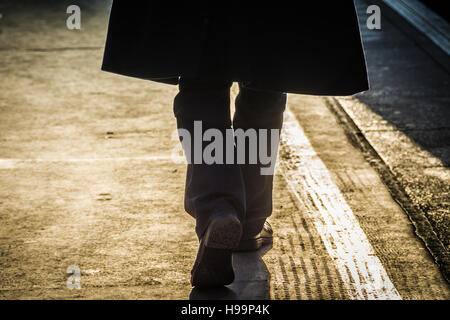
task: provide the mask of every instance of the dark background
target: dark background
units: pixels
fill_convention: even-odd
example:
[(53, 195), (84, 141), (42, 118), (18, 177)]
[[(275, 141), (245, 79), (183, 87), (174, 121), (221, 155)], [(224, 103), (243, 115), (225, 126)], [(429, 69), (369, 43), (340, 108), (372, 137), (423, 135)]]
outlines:
[(423, 3), (442, 17), (448, 22), (449, 20), (449, 12), (450, 11), (446, 10), (446, 5), (448, 5), (449, 4), (445, 1), (427, 0), (421, 0), (422, 4)]

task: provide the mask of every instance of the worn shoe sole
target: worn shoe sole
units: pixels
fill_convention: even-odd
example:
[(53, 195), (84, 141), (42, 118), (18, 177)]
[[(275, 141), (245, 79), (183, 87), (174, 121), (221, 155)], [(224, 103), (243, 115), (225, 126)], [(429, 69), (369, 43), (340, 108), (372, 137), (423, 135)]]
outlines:
[(242, 228), (239, 221), (235, 216), (229, 216), (219, 217), (213, 220), (208, 227), (200, 243), (199, 250), (191, 274), (191, 285), (195, 287), (210, 287), (227, 285), (233, 282), (234, 278), (234, 273), (232, 263), (232, 252), (239, 244), (242, 232)]

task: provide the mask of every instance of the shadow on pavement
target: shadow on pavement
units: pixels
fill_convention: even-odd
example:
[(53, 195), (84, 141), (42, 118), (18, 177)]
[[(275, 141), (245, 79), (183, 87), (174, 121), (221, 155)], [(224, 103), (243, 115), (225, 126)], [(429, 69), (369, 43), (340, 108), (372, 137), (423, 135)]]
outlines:
[[(430, 222), (440, 241), (448, 248), (450, 244), (448, 233), (450, 223), (448, 205), (448, 169), (450, 165), (450, 93), (448, 89), (450, 81), (450, 57), (416, 28), (384, 4), (379, 1), (383, 14), (382, 30), (370, 30), (365, 26), (367, 6), (372, 2), (365, 0), (356, 0), (361, 26), (361, 33), (364, 44), (371, 86), (371, 90), (354, 96), (368, 109), (357, 107), (357, 104), (345, 107), (371, 144), (382, 157), (405, 191), (412, 204), (421, 211)], [(442, 248), (443, 255), (447, 255), (446, 249)]]
[[(396, 130), (400, 131), (414, 142), (440, 160), (447, 167), (450, 163), (449, 143), (450, 139), (450, 91), (448, 91), (450, 59), (431, 55), (440, 50), (430, 51), (433, 46), (430, 40), (421, 40), (421, 33), (398, 17), (394, 12), (386, 8), (382, 30), (377, 31), (369, 30), (361, 23), (361, 31), (364, 44), (371, 86), (369, 91), (356, 95), (357, 99), (366, 105), (376, 114), (383, 119), (379, 119), (355, 111), (364, 130), (368, 131), (382, 139), (391, 131)], [(367, 6), (369, 2), (364, 0), (357, 0), (360, 21), (365, 21)]]
[(273, 246), (267, 245), (257, 251), (237, 253), (233, 253), (233, 264), (235, 272), (235, 281), (230, 285), (217, 288), (201, 289), (193, 288), (190, 294), (190, 300), (270, 300), (270, 274), (262, 258)]

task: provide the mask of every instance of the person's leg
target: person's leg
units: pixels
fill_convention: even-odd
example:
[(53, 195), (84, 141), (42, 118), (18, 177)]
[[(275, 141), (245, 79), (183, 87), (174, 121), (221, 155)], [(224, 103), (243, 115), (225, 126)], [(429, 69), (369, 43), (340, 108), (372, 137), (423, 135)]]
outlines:
[[(258, 132), (259, 129), (266, 129), (269, 134), (267, 139), (268, 143), (268, 150), (270, 150), (270, 142), (271, 140), (270, 129), (277, 129), (281, 130), (283, 121), (283, 115), (286, 105), (287, 95), (284, 93), (256, 90), (246, 86), (240, 82), (240, 91), (236, 99), (235, 104), (236, 109), (233, 119), (233, 128), (246, 130), (253, 128)], [(246, 209), (244, 225), (243, 238), (250, 238), (258, 234), (262, 229), (267, 217), (271, 216), (272, 210), (273, 175), (261, 175), (261, 168), (266, 167), (259, 162), (260, 158), (258, 157), (258, 164), (244, 164), (240, 165), (244, 181), (246, 200)], [(272, 159), (276, 162), (276, 153)]]
[[(232, 136), (229, 140), (233, 143), (230, 114), (230, 87), (232, 83), (227, 81), (210, 79), (202, 80), (181, 78), (179, 86), (180, 90), (174, 101), (174, 113), (176, 117), (181, 142), (188, 158), (188, 162), (185, 193), (185, 210), (196, 219), (196, 230), (199, 240), (199, 247), (194, 265), (191, 272), (191, 285), (198, 287), (218, 286), (230, 284), (234, 279), (234, 273), (232, 263), (232, 251), (238, 246), (242, 233), (242, 222), (245, 212), (245, 198), (242, 174), (240, 168), (233, 160), (231, 164), (226, 164), (227, 154), (226, 138), (228, 129)], [(223, 158), (218, 157), (218, 163), (208, 161), (204, 158), (209, 143), (218, 142), (215, 151), (210, 153), (217, 157), (222, 152)], [(196, 141), (203, 141), (202, 137), (195, 136), (206, 134), (210, 128), (218, 135), (203, 143), (196, 146)], [(190, 138), (190, 143), (184, 140)], [(231, 148), (234, 154), (234, 144)], [(180, 131), (185, 134), (184, 138)]]
[[(225, 212), (234, 214), (242, 221), (245, 213), (245, 199), (242, 174), (237, 164), (200, 164), (190, 163), (187, 167), (187, 172), (184, 203), (186, 211), (196, 219), (196, 231), (199, 238), (201, 238), (212, 218)], [(226, 154), (225, 140), (226, 134), (226, 129), (231, 129), (230, 108), (230, 88), (232, 83), (227, 81), (210, 79), (185, 79), (181, 78), (179, 86), (179, 92), (174, 101), (174, 112), (177, 122), (178, 129), (185, 129), (190, 133), (191, 139), (190, 155), (194, 163), (194, 154), (200, 152), (194, 148), (194, 121), (201, 121), (202, 134), (209, 128), (219, 129), (223, 137), (223, 156), (225, 160)], [(208, 141), (203, 143), (200, 154), (205, 146), (212, 143)], [(182, 148), (186, 148), (184, 142)]]

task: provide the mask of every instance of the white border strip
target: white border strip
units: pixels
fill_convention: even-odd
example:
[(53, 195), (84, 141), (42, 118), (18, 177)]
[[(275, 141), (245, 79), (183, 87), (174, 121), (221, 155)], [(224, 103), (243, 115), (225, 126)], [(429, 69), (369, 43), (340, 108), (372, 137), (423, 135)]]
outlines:
[(423, 33), (438, 46), (448, 55), (450, 55), (450, 42), (449, 38), (450, 32), (450, 25), (442, 18), (436, 14), (418, 0), (383, 0), (386, 4), (397, 12), (410, 23)]
[(330, 174), (325, 165), (316, 153), (296, 119), (290, 111), (286, 109), (284, 127), (281, 137), (281, 155), (286, 152), (290, 156), (285, 159), (281, 156), (279, 163), (281, 171), (295, 197), (307, 210), (301, 213), (312, 221), (322, 240), (330, 256), (334, 261), (352, 299), (363, 300), (367, 299), (400, 300), (401, 296), (394, 286), (353, 213), (337, 186), (333, 182)]

